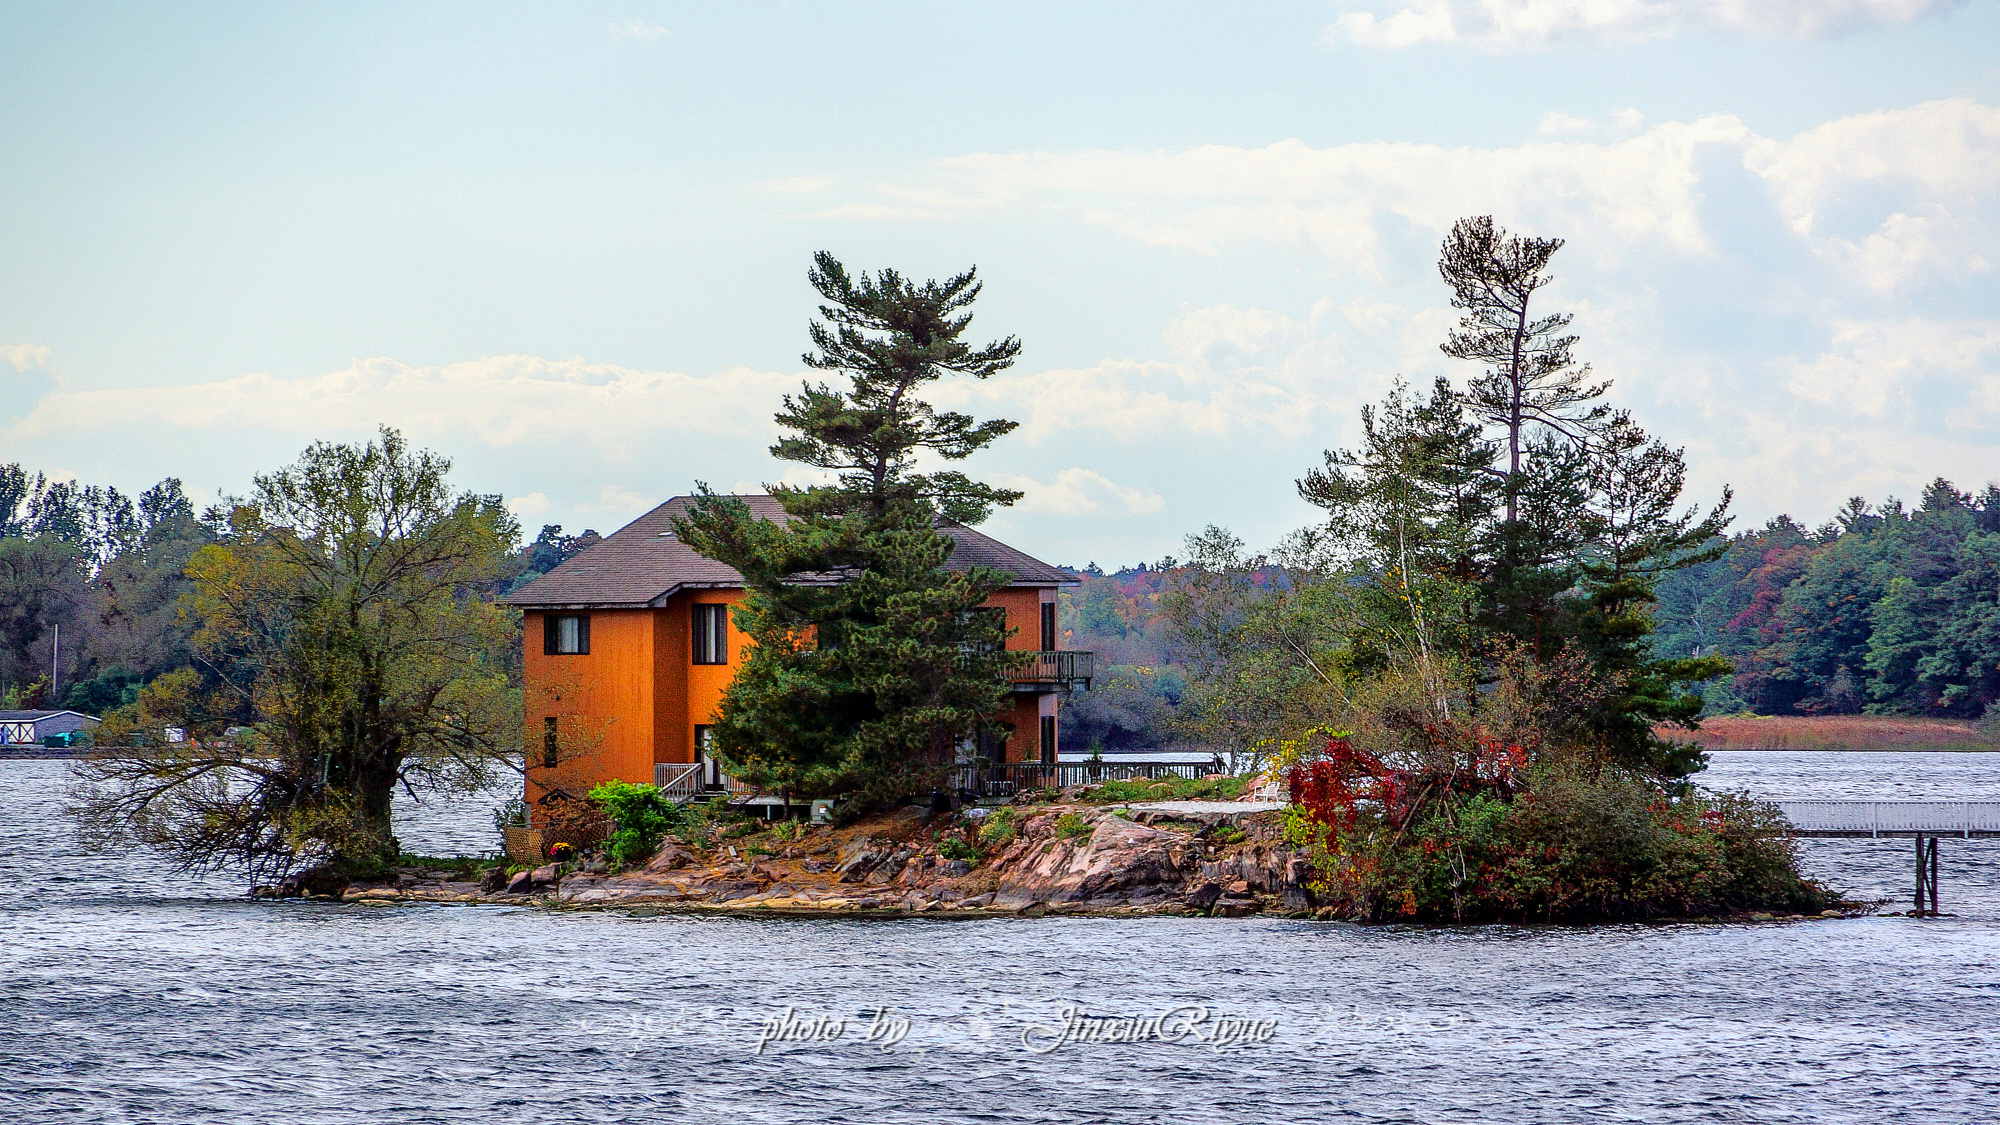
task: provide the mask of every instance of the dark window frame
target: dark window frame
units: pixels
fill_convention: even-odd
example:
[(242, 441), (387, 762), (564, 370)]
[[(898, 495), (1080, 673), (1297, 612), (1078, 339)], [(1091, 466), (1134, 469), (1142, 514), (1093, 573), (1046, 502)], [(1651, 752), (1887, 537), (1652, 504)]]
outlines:
[(724, 603), (693, 603), (691, 610), (691, 657), (693, 665), (724, 666), (730, 664), (730, 627), (728, 605)]
[(1041, 602), (1040, 617), (1041, 651), (1056, 651), (1059, 640), (1057, 625), (1056, 602)]
[[(544, 655), (590, 655), (590, 614), (544, 614)], [(577, 622), (577, 648), (571, 652), (560, 649), (560, 621), (573, 620)]]
[(1056, 720), (1055, 716), (1040, 716), (1040, 753), (1041, 761), (1044, 766), (1053, 766), (1057, 763), (1058, 757)]
[(557, 716), (546, 716), (544, 720), (543, 754), (542, 763), (543, 768), (554, 769), (559, 763), (559, 721)]

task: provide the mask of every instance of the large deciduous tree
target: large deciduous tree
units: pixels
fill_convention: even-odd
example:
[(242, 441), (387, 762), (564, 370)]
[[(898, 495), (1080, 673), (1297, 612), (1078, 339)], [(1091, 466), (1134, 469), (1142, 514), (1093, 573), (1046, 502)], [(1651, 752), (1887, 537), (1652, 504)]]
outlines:
[(986, 567), (945, 568), (954, 541), (938, 530), (940, 520), (973, 524), (1020, 494), (982, 484), (956, 471), (918, 472), (919, 454), (960, 461), (1013, 429), (1017, 423), (937, 411), (919, 393), (948, 373), (983, 379), (1010, 366), (1020, 348), (1014, 337), (976, 347), (963, 340), (980, 287), (973, 269), (944, 281), (913, 282), (892, 270), (856, 275), (822, 251), (808, 277), (825, 301), (810, 329), (809, 367), (844, 375), (848, 385), (814, 384), (785, 399), (776, 419), (791, 431), (770, 450), (777, 457), (834, 473), (831, 485), (769, 488), (786, 513), (783, 521), (758, 520), (740, 500), (703, 491), (675, 532), (699, 552), (733, 567), (743, 576), (747, 595), (734, 620), (754, 640), (724, 697), (715, 728), (716, 747), (732, 775), (751, 784), (794, 794), (887, 798), (937, 785), (957, 746), (994, 730), (1006, 691), (1003, 623), (979, 607), (1011, 577)]
[[(363, 869), (395, 856), (390, 797), (399, 784), (416, 791), (481, 785), (521, 753), (517, 692), (506, 672), (506, 655), (518, 627), (514, 613), (483, 596), (518, 534), (497, 497), (452, 492), (447, 459), (409, 448), (400, 434), (386, 427), (365, 445), (314, 444), (290, 467), (256, 478), (251, 494), (234, 505), (223, 540), (196, 552), (187, 569), (194, 585), (187, 607), (199, 626), (193, 642), (207, 676), (189, 672), (151, 684), (139, 703), (147, 722), (131, 731), (143, 745), (88, 763), (76, 806), (88, 833), (105, 843), (131, 839), (161, 848), (181, 865), (198, 868), (243, 865), (260, 872), (310, 860)], [(187, 742), (164, 743), (146, 726), (171, 722), (187, 732)], [(220, 726), (247, 711), (249, 728), (225, 733)]]

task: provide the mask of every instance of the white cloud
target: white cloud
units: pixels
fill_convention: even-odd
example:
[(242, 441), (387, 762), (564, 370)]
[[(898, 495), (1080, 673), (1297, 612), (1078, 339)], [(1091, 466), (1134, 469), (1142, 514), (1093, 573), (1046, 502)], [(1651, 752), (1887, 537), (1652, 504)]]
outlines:
[(598, 489), (593, 501), (573, 505), (572, 510), (579, 517), (606, 516), (610, 527), (620, 527), (659, 504), (668, 497), (642, 493), (614, 484), (603, 484)]
[(844, 204), (805, 215), (807, 219), (924, 221), (963, 219), (1014, 202), (1019, 198), (1011, 191), (994, 191), (974, 179), (948, 188), (884, 184), (875, 189), (885, 198), (882, 202)]
[(1919, 409), (1945, 418), (1958, 429), (1984, 428), (1980, 420), (1964, 409), (1968, 399), (1973, 408), (2000, 420), (2000, 373), (1994, 361), (2000, 358), (2000, 321), (1948, 322), (1915, 318), (1896, 322), (1836, 321), (1827, 350), (1809, 360), (1789, 360), (1788, 388), (1801, 399), (1874, 418), (1880, 417), (1921, 389), (1915, 385), (1927, 377), (1948, 379), (1952, 389), (1933, 391)]
[[(845, 204), (841, 218), (1097, 225), (1147, 244), (1223, 260), (1210, 303), (1184, 306), (1162, 326), (1156, 344), (937, 386), (939, 406), (1022, 421), (1021, 431), (980, 458), (973, 475), (1028, 492), (1008, 533), (1029, 549), (1050, 525), (1091, 529), (1056, 554), (1154, 556), (1172, 540), (1121, 539), (1124, 529), (1290, 517), (1283, 485), (1246, 502), (1240, 480), (1287, 481), (1329, 445), (1353, 445), (1356, 413), (1400, 373), (1421, 387), (1436, 373), (1471, 374), (1437, 349), (1456, 316), (1430, 262), (1437, 238), (1459, 216), (1491, 212), (1512, 229), (1570, 238), (1544, 308), (1575, 313), (1580, 355), (1617, 382), (1612, 396), (1668, 441), (1690, 447), (1691, 492), (1711, 496), (1729, 480), (1750, 503), (1823, 519), (1833, 494), (1909, 492), (1935, 474), (1984, 480), (2000, 431), (2000, 322), (1989, 318), (2000, 235), (2000, 111), (1963, 98), (1838, 118), (1787, 139), (1761, 136), (1733, 117), (1647, 124), (1633, 112), (1549, 118), (1542, 132), (1512, 146), (1482, 148), (1411, 144), (1204, 146), (1179, 151), (967, 153), (868, 195), (808, 176), (761, 186)], [(527, 520), (608, 528), (700, 480), (749, 492), (808, 472), (768, 460), (773, 408), (804, 374), (737, 368), (701, 375), (512, 354), (424, 368), (378, 358), (303, 377), (253, 373), (182, 387), (54, 387), (0, 435), (10, 458), (155, 442), (164, 454), (215, 447), (203, 470), (222, 489), (314, 438), (353, 439), (385, 421), (458, 458), (484, 487), (520, 489), (513, 509)], [(0, 352), (20, 372), (49, 364), (49, 349), (21, 344)], [(1128, 266), (1110, 254), (1105, 276)]]
[(1985, 273), (1993, 267), (1989, 256), (1996, 251), (1995, 233), (1976, 217), (1954, 215), (1940, 207), (1931, 207), (1928, 215), (1911, 215), (1898, 211), (1885, 218), (1878, 228), (1857, 241), (1841, 238), (1825, 240), (1823, 253), (1838, 261), (1872, 290), (1887, 295), (1908, 287), (1913, 283), (1945, 276)]
[(1642, 131), (1646, 124), (1646, 116), (1634, 107), (1612, 112), (1605, 121), (1555, 110), (1549, 111), (1537, 126), (1537, 133), (1545, 136), (1566, 137), (1580, 137), (1606, 135), (1630, 135)]
[(1352, 391), (1369, 383), (1336, 383), (1334, 376), (1342, 368), (1341, 339), (1313, 325), (1273, 311), (1224, 305), (1185, 309), (1161, 333), (1168, 355), (1162, 358), (1108, 358), (1086, 367), (1007, 372), (980, 383), (946, 383), (936, 393), (940, 404), (978, 414), (998, 414), (1023, 421), (1021, 436), (1038, 445), (1074, 430), (1104, 431), (1121, 441), (1196, 435), (1211, 437), (1234, 432), (1257, 433), (1295, 439), (1309, 433), (1328, 407), (1342, 409), (1359, 404)]
[(725, 491), (738, 495), (750, 495), (765, 494), (772, 485), (803, 487), (837, 484), (838, 473), (800, 464), (780, 462), (772, 466), (779, 470), (775, 474), (756, 479), (746, 477), (735, 479)]
[(1822, 38), (1873, 27), (1899, 25), (1960, 6), (1964, 0), (1415, 0), (1387, 10), (1366, 10), (1343, 14), (1327, 29), (1326, 41), (1392, 49), (1431, 43), (1463, 44), (1496, 51), (1538, 48), (1565, 41), (1632, 42), (1698, 31), (1744, 32), (1802, 38)]
[(52, 353), (48, 346), (25, 344), (0, 346), (0, 360), (5, 360), (19, 373), (24, 373), (32, 368), (46, 369)]
[(662, 38), (670, 34), (669, 29), (662, 26), (652, 24), (641, 18), (635, 18), (622, 24), (616, 22), (607, 24), (607, 28), (613, 35), (645, 41), (651, 41)]
[(1647, 125), (1638, 110), (1619, 110), (1602, 121), (1556, 112), (1543, 119), (1538, 140), (1495, 148), (1365, 142), (1316, 148), (1294, 138), (1258, 148), (1206, 145), (1180, 151), (972, 153), (939, 161), (928, 183), (885, 187), (878, 201), (848, 204), (821, 214), (889, 221), (939, 221), (1030, 208), (1113, 229), (1147, 245), (1217, 256), (1257, 243), (1307, 247), (1338, 269), (1378, 283), (1403, 264), (1403, 240), (1413, 228), (1435, 238), (1465, 214), (1493, 214), (1512, 229), (1561, 234), (1575, 246), (1565, 261), (1586, 253), (1607, 270), (1634, 256), (1663, 251), (1699, 259), (1716, 246), (1712, 176), (1727, 179), (1732, 165), (1770, 189), (1770, 215), (1848, 281), (1885, 296), (1945, 278), (1986, 272), (2000, 257), (2000, 109), (1959, 98), (1837, 118), (1786, 140), (1760, 136), (1732, 115)]
[[(1177, 151), (972, 153), (940, 162), (925, 181), (880, 195), (880, 215), (902, 221), (1059, 215), (1114, 230), (1145, 244), (1234, 260), (1258, 244), (1304, 250), (1327, 263), (1329, 292), (1309, 317), (1230, 305), (1185, 310), (1162, 334), (1162, 351), (1055, 370), (1006, 374), (966, 393), (959, 407), (1024, 420), (1024, 438), (1060, 450), (1076, 431), (1108, 432), (1134, 449), (1150, 441), (1257, 453), (1352, 441), (1351, 417), (1399, 372), (1421, 385), (1436, 373), (1470, 374), (1437, 350), (1456, 317), (1432, 271), (1410, 255), (1464, 214), (1492, 213), (1511, 228), (1570, 239), (1544, 308), (1576, 314), (1581, 352), (1659, 435), (1690, 448), (1693, 492), (1711, 496), (1731, 482), (1764, 514), (1791, 506), (1803, 515), (1831, 510), (1823, 493), (1908, 491), (1933, 475), (1989, 475), (2000, 418), (2000, 322), (1953, 318), (1930, 303), (1935, 294), (1977, 310), (1984, 294), (1938, 287), (1979, 283), (2000, 259), (2000, 110), (1962, 98), (1840, 117), (1786, 139), (1759, 135), (1733, 116), (1650, 124), (1634, 109), (1591, 118), (1551, 115), (1538, 136), (1515, 146), (1480, 148), (1406, 144), (1204, 146)], [(1791, 356), (1712, 326), (1749, 322), (1767, 340), (1789, 333), (1825, 341)], [(1052, 490), (1047, 511), (1084, 501)]]
[(1959, 97), (1835, 119), (1783, 142), (1759, 138), (1746, 145), (1745, 165), (1772, 185), (1780, 218), (1819, 254), (1877, 293), (1889, 294), (1928, 279), (1986, 272), (2000, 250), (2000, 109)]
[[(1390, 219), (1440, 234), (1464, 214), (1495, 213), (1514, 226), (1563, 229), (1576, 240), (1612, 252), (1634, 244), (1663, 244), (1694, 253), (1708, 248), (1699, 217), (1698, 157), (1709, 146), (1739, 149), (1755, 138), (1734, 116), (1715, 116), (1688, 123), (1663, 123), (1633, 137), (1606, 143), (1546, 141), (1489, 149), (1415, 144), (1357, 143), (1316, 149), (1295, 138), (1256, 148), (1209, 145), (1177, 152), (975, 153), (940, 161), (938, 172), (945, 185), (928, 190), (931, 198), (957, 198), (955, 184), (976, 185), (984, 209), (1018, 201), (1064, 211), (1153, 245), (1217, 254), (1242, 241), (1307, 244), (1336, 262), (1377, 277), (1388, 258), (1383, 227)], [(900, 188), (895, 200), (842, 211), (849, 217), (924, 219), (959, 217), (946, 207), (903, 205), (915, 192)]]
[(418, 435), (468, 435), (493, 448), (547, 442), (587, 442), (593, 451), (621, 460), (666, 432), (721, 433), (763, 439), (776, 428), (770, 415), (780, 396), (798, 386), (800, 375), (734, 368), (706, 377), (568, 360), (511, 354), (439, 366), (415, 367), (385, 358), (361, 360), (340, 371), (292, 379), (262, 372), (195, 385), (58, 390), (45, 396), (7, 434), (11, 440), (161, 426), (184, 431), (235, 431), (252, 418), (260, 429), (320, 438), (336, 432), (365, 433), (381, 422), (392, 422)]
[(524, 522), (548, 513), (554, 505), (546, 492), (536, 491), (510, 498), (505, 501), (505, 507), (517, 518)]
[(1595, 130), (1596, 124), (1589, 118), (1551, 110), (1538, 125), (1537, 132), (1544, 135), (1563, 136), (1586, 134)]
[(1141, 515), (1165, 511), (1166, 501), (1160, 494), (1136, 487), (1122, 486), (1094, 470), (1072, 467), (1061, 470), (1051, 482), (1044, 483), (1027, 476), (999, 474), (993, 481), (997, 485), (1022, 491), (1025, 495), (1009, 511), (1015, 513), (1073, 516), (1109, 514), (1122, 515)]
[(1989, 202), (2000, 181), (2000, 107), (1984, 106), (1964, 97), (1926, 102), (1913, 107), (1861, 113), (1828, 121), (1784, 142), (1759, 138), (1746, 147), (1746, 165), (1776, 187), (1783, 217), (1800, 233), (1813, 233), (1824, 221), (1823, 210), (1862, 183), (1900, 188), (1947, 206), (1966, 207)]

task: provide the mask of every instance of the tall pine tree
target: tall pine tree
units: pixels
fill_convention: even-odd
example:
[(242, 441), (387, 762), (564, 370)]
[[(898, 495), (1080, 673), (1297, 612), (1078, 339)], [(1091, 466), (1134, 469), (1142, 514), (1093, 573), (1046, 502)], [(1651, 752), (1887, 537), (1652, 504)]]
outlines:
[(941, 282), (914, 283), (893, 270), (851, 276), (832, 255), (821, 251), (808, 278), (826, 301), (811, 328), (807, 366), (845, 376), (848, 386), (809, 385), (785, 399), (776, 420), (793, 431), (771, 447), (772, 455), (837, 474), (832, 485), (769, 488), (787, 515), (783, 521), (757, 520), (741, 501), (706, 489), (674, 530), (692, 548), (739, 571), (747, 592), (735, 622), (754, 642), (723, 700), (713, 737), (729, 772), (749, 784), (798, 796), (846, 795), (870, 802), (923, 791), (941, 782), (957, 745), (995, 729), (1007, 693), (1004, 621), (980, 606), (1013, 576), (986, 567), (945, 568), (954, 542), (938, 529), (942, 520), (973, 524), (1021, 494), (984, 485), (956, 471), (917, 472), (920, 453), (961, 461), (1018, 425), (935, 410), (918, 392), (949, 373), (984, 379), (1012, 365), (1021, 345), (1012, 337), (976, 348), (963, 340), (980, 287), (973, 269)]

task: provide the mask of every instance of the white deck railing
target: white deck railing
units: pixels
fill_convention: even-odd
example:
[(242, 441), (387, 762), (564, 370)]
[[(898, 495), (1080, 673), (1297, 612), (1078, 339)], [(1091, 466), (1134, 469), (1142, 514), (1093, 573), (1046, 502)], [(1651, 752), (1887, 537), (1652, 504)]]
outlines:
[(1930, 835), (1958, 835), (1966, 837), (2000, 835), (2000, 801), (1891, 801), (1787, 799), (1771, 801), (1801, 835), (1864, 837)]

